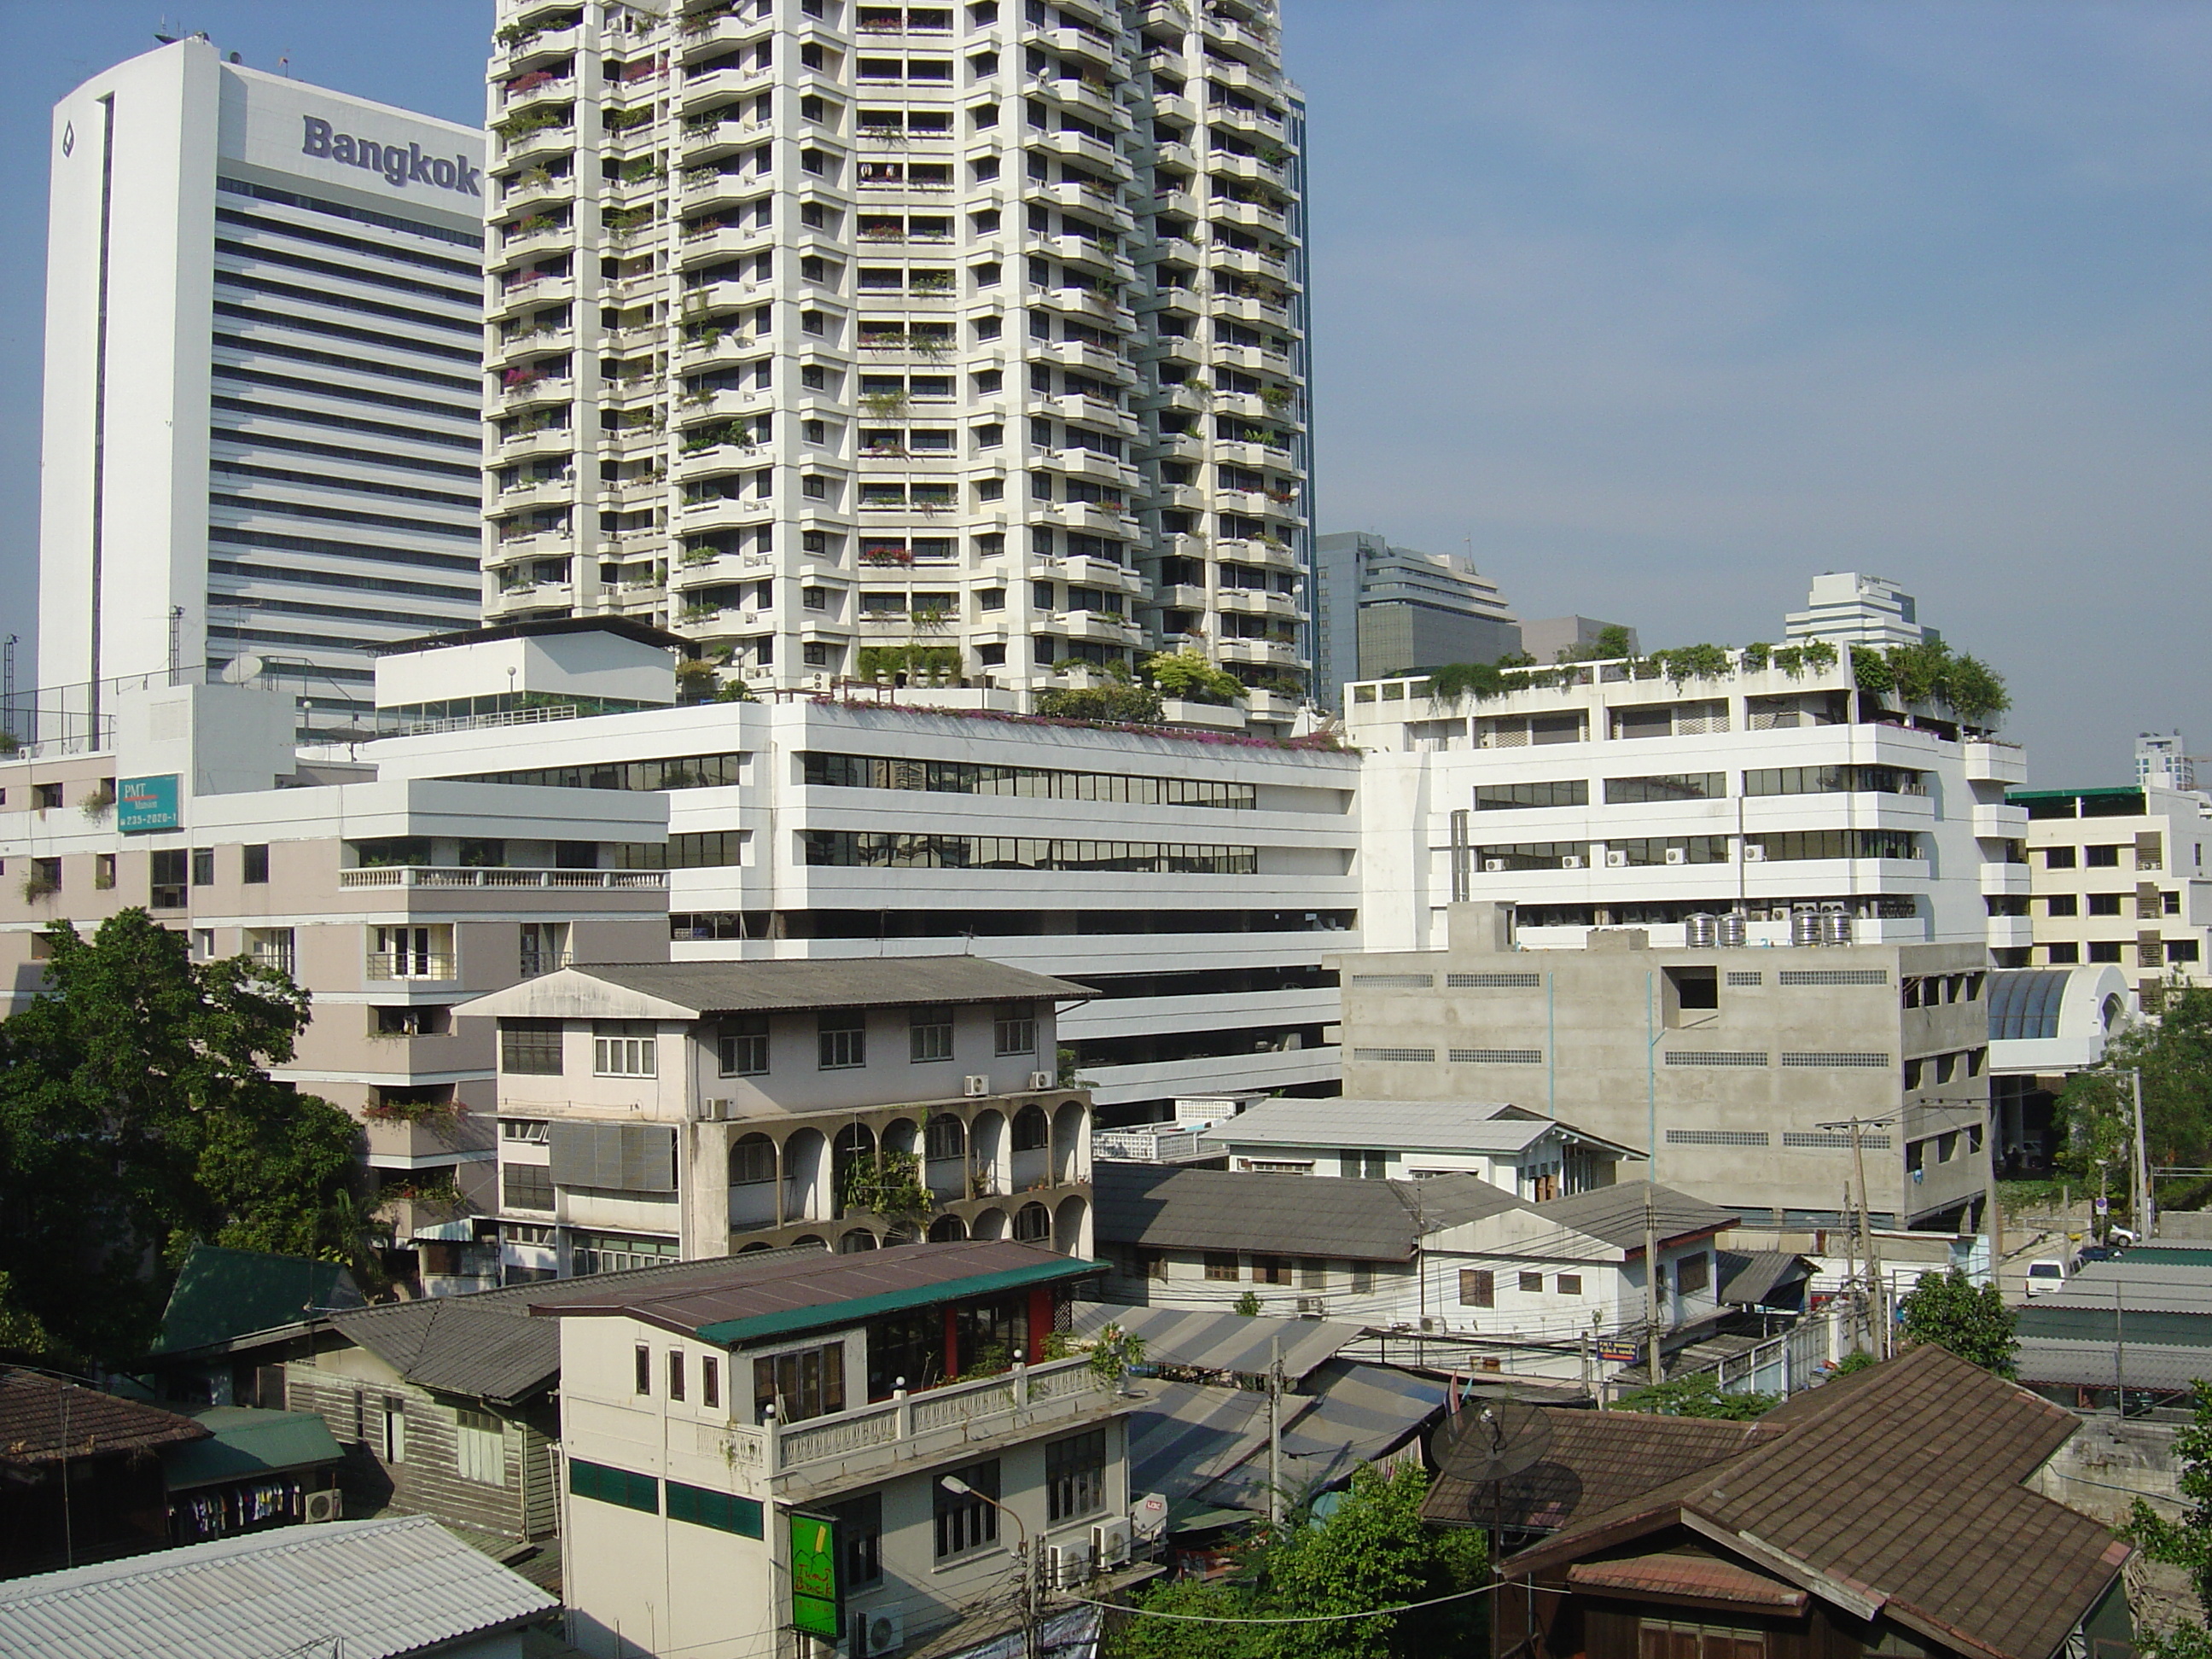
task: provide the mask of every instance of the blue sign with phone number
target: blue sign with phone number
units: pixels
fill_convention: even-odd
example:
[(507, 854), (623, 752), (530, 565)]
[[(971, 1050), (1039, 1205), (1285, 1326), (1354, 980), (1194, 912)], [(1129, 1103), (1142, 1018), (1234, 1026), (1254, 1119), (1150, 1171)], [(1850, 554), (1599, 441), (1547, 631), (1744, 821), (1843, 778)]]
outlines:
[(179, 774), (122, 779), (118, 782), (117, 828), (124, 833), (179, 828)]

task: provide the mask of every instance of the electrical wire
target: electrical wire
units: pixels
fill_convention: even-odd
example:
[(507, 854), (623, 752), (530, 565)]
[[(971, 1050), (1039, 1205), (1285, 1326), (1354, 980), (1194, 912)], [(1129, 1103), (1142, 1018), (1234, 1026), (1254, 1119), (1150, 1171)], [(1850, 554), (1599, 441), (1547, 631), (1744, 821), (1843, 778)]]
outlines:
[(1127, 1613), (1185, 1622), (1233, 1625), (1284, 1626), (1339, 1622), (1395, 1614), (1486, 1595), (1504, 1588), (1505, 1580), (1501, 1582), (1421, 1601), (1345, 1613), (1278, 1617), (1244, 1618), (1176, 1613), (1097, 1601), (1091, 1598), (1063, 1594), (1066, 1600)]

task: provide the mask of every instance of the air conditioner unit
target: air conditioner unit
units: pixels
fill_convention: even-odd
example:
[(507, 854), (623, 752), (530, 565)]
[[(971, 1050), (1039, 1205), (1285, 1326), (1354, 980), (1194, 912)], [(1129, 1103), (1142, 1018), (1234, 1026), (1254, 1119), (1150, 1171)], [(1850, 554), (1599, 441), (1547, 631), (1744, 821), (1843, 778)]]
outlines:
[(1437, 1321), (1431, 1317), (1421, 1317), (1419, 1322), (1419, 1328), (1425, 1333), (1433, 1333), (1437, 1328)]
[(984, 1097), (990, 1093), (990, 1080), (988, 1075), (971, 1074), (963, 1077), (963, 1095), (972, 1097)]
[(1130, 1528), (1126, 1522), (1118, 1520), (1092, 1526), (1091, 1532), (1091, 1551), (1098, 1571), (1106, 1571), (1126, 1563), (1129, 1558), (1131, 1547)]
[(708, 1121), (728, 1121), (734, 1116), (736, 1103), (733, 1099), (726, 1097), (708, 1098), (702, 1102), (702, 1118)]
[(308, 1492), (304, 1497), (303, 1520), (309, 1523), (336, 1522), (343, 1518), (343, 1492), (335, 1489)]
[(1055, 1085), (1055, 1075), (1050, 1072), (1038, 1071), (1029, 1073), (1027, 1087), (1032, 1091), (1051, 1090)]
[(1664, 858), (1667, 864), (1672, 866), (1685, 866), (1689, 862), (1687, 848), (1670, 848), (1665, 850)]
[(1571, 870), (1580, 869), (1583, 867), (1584, 860), (1580, 855), (1565, 855), (1560, 859), (1559, 868)]
[(1086, 1539), (1046, 1546), (1045, 1566), (1048, 1583), (1053, 1588), (1064, 1589), (1079, 1585), (1087, 1581), (1091, 1575), (1092, 1557), (1091, 1541)]
[(1495, 873), (1503, 872), (1505, 868), (1505, 860), (1502, 859), (1485, 859), (1483, 862), (1483, 868), (1486, 873)]
[(1628, 856), (1626, 851), (1608, 849), (1606, 854), (1606, 861), (1607, 867), (1626, 867), (1628, 864)]
[(1323, 1298), (1302, 1297), (1296, 1299), (1296, 1311), (1301, 1317), (1323, 1318), (1326, 1314), (1326, 1303)]
[(1764, 862), (1766, 855), (1763, 844), (1746, 843), (1742, 849), (1742, 858), (1745, 862)]
[(898, 1611), (873, 1612), (856, 1610), (850, 1614), (850, 1650), (852, 1659), (877, 1659), (902, 1647), (904, 1642), (903, 1613)]

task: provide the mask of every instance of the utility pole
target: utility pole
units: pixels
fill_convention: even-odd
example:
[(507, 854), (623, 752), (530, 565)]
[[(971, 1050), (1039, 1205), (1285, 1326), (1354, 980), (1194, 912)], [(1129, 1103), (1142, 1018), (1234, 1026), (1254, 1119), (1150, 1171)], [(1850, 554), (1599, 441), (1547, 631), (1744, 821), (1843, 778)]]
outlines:
[(2130, 1069), (2133, 1105), (2135, 1156), (2137, 1174), (2136, 1202), (2134, 1217), (2137, 1230), (2145, 1243), (2150, 1238), (2154, 1223), (2154, 1199), (2151, 1188), (2143, 1112), (2140, 1068)]
[(1869, 1287), (1869, 1304), (1877, 1358), (1888, 1358), (1890, 1348), (1885, 1285), (1872, 1230), (1864, 1166), (1861, 1119), (1851, 1119), (1850, 1129), (1858, 1193), (1858, 1214), (1861, 1239), (1866, 1260)]
[(1662, 1381), (1656, 1200), (1653, 1185), (1647, 1181), (1644, 1210), (1644, 1243), (1646, 1288), (1646, 1316), (1650, 1382), (1656, 1386)]
[(1986, 1158), (1985, 1221), (1989, 1239), (1991, 1283), (2002, 1296), (2001, 1270), (2004, 1256), (2003, 1225), (1999, 1201), (1998, 1160), (2001, 1109), (1994, 1094), (1988, 1097), (1984, 1144)]
[(1281, 1438), (1281, 1390), (1282, 1375), (1279, 1334), (1271, 1337), (1271, 1357), (1268, 1380), (1269, 1442), (1268, 1451), (1268, 1516), (1271, 1528), (1279, 1528), (1282, 1521)]
[(2116, 1277), (2113, 1282), (2114, 1302), (2116, 1412), (2124, 1419), (2126, 1414), (2124, 1388), (2124, 1358), (2123, 1305), (2123, 1281)]

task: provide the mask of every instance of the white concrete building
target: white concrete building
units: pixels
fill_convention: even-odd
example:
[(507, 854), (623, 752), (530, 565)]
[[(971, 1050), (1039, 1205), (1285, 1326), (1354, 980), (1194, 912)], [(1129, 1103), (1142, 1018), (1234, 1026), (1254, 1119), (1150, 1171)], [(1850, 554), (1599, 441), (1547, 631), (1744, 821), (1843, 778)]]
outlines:
[(697, 641), (731, 677), (763, 688), (930, 673), (1029, 692), (1067, 682), (1062, 666), (1123, 665), (1163, 646), (1194, 645), (1245, 683), (1253, 716), (1286, 725), (1308, 690), (1310, 560), (1300, 108), (1282, 74), (1273, 0), (1170, 1), (1129, 14), (1105, 5), (788, 8), (653, 0), (501, 0), (490, 90), (489, 301), (496, 403), (489, 417), (484, 599), (492, 616), (635, 615)]
[(1447, 1174), (1469, 1174), (1525, 1200), (1543, 1201), (1615, 1183), (1621, 1159), (1641, 1159), (1640, 1152), (1522, 1107), (1491, 1102), (1277, 1098), (1259, 1103), (1207, 1130), (1200, 1139), (1206, 1148), (1225, 1152), (1231, 1170), (1353, 1179), (1420, 1180)]
[(56, 738), (110, 714), (112, 680), (203, 671), (252, 656), (327, 708), (368, 709), (370, 649), (392, 639), (472, 623), (480, 609), (476, 557), (481, 488), (482, 132), (225, 62), (203, 36), (128, 60), (86, 82), (54, 108), (47, 262), (40, 528), (40, 670), (46, 696), (33, 737)]
[(1837, 645), (1856, 644), (1872, 647), (1911, 646), (1941, 638), (1936, 630), (1918, 623), (1915, 599), (1887, 578), (1851, 572), (1825, 573), (1814, 580), (1805, 610), (1785, 616), (1785, 638), (1793, 644), (1819, 640)]
[(1441, 945), (1443, 908), (1466, 899), (1512, 903), (1522, 945), (1579, 945), (1592, 927), (1642, 927), (1656, 945), (1680, 944), (1691, 916), (1735, 928), (1753, 945), (1785, 944), (1808, 927), (1855, 943), (1967, 942), (1987, 945), (2001, 965), (2024, 965), (2029, 940), (2025, 812), (2004, 797), (2026, 775), (2021, 750), (1929, 708), (1897, 709), (1856, 687), (1844, 654), (1818, 641), (1805, 647), (1719, 653), (1711, 672), (1670, 681), (1650, 660), (1518, 671), (1518, 685), (1489, 699), (1436, 699), (1420, 678), (1354, 684), (1346, 708), (1350, 738), (1367, 752), (1362, 779), (1364, 928), (1370, 947), (1413, 951)]
[(2195, 757), (2186, 754), (2181, 732), (2139, 734), (2135, 754), (2138, 787), (2180, 793), (2196, 792)]
[(1126, 1417), (1140, 1404), (1092, 1372), (1087, 1355), (1048, 1358), (1048, 1340), (1075, 1285), (1096, 1266), (1006, 1241), (918, 1245), (852, 1258), (785, 1250), (605, 1282), (605, 1299), (546, 1305), (560, 1324), (564, 1583), (568, 1640), (592, 1656), (741, 1659), (836, 1648), (855, 1656), (921, 1650), (957, 1654), (994, 1638), (1018, 1641), (1019, 1607), (1006, 1594), (1021, 1551), (1047, 1589), (1073, 1586), (1128, 1559), (1131, 1535)]
[(2144, 1007), (2155, 1010), (2164, 981), (2212, 985), (2212, 872), (2205, 863), (2212, 845), (2212, 809), (2197, 794), (2153, 786), (2124, 788), (2016, 790), (2008, 799), (2026, 814), (2035, 965), (2115, 964), (2132, 971), (2138, 996)]
[(1467, 1174), (1438, 1175), (1422, 1180), (1347, 1180), (1101, 1162), (1095, 1171), (1099, 1247), (1114, 1268), (1109, 1298), (1145, 1305), (1229, 1312), (1249, 1297), (1269, 1316), (1325, 1317), (1382, 1332), (1456, 1337), (1479, 1369), (1594, 1382), (1619, 1370), (1648, 1327), (1644, 1262), (1648, 1193), (1661, 1273), (1657, 1305), (1664, 1347), (1676, 1348), (1720, 1314), (1714, 1255), (1716, 1235), (1736, 1224), (1735, 1214), (1666, 1188), (1631, 1182), (1534, 1203)]

